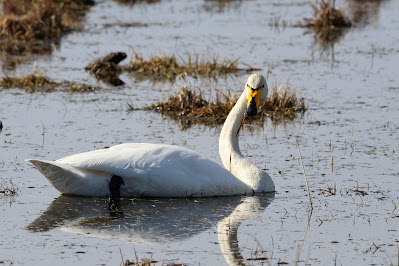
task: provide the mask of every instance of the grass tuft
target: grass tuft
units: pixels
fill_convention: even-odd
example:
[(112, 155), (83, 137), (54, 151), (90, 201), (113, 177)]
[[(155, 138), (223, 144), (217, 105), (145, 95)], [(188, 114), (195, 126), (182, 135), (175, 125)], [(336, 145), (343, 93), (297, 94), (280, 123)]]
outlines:
[[(170, 97), (167, 101), (161, 102), (142, 108), (142, 110), (154, 110), (170, 117), (176, 120), (179, 120), (182, 127), (185, 128), (192, 124), (205, 124), (209, 125), (216, 124), (222, 124), (225, 120), (228, 114), (237, 102), (239, 95), (232, 95), (226, 94), (216, 91), (215, 100), (210, 102), (204, 99), (202, 91), (198, 88), (183, 86), (178, 93)], [(305, 113), (307, 109), (305, 99), (298, 96), (297, 90), (292, 91), (288, 89), (288, 84), (279, 87), (275, 86), (272, 87), (272, 96), (264, 100), (259, 107), (257, 116), (252, 117), (248, 117), (246, 121), (256, 121), (263, 122), (266, 116), (276, 121), (286, 119), (293, 119), (299, 114)], [(131, 111), (138, 110), (129, 105)]]
[[(61, 11), (51, 0), (39, 1), (35, 4), (20, 0), (13, 3), (6, 1), (7, 8), (4, 10), (10, 13), (4, 13), (0, 15), (0, 37), (4, 39), (25, 40), (37, 40), (58, 39), (63, 33), (67, 31), (67, 27), (61, 23)], [(18, 7), (19, 3), (23, 3), (20, 9)]]
[(55, 87), (59, 84), (55, 82), (42, 75), (39, 75), (31, 74), (26, 76), (20, 77), (11, 77), (7, 76), (3, 77), (0, 81), (0, 87), (7, 88), (5, 89), (13, 88), (17, 88), (22, 89), (28, 92), (46, 91), (50, 91), (54, 90)]
[(331, 4), (331, 0), (327, 1), (326, 0), (322, 0), (318, 6), (316, 4), (312, 5), (315, 12), (315, 15), (313, 19), (306, 19), (307, 23), (305, 26), (319, 30), (330, 30), (336, 28), (348, 28), (352, 26), (352, 22), (350, 20), (343, 12), (340, 7), (335, 7), (335, 3)]
[(227, 60), (219, 61), (217, 57), (215, 57), (210, 61), (204, 61), (199, 59), (199, 54), (194, 54), (196, 56), (188, 55), (185, 63), (180, 63), (174, 55), (169, 56), (165, 55), (157, 55), (150, 58), (146, 59), (141, 55), (135, 52), (132, 59), (127, 68), (128, 71), (134, 72), (144, 77), (156, 80), (167, 80), (165, 79), (174, 80), (179, 75), (185, 74), (193, 76), (205, 76), (210, 77), (222, 74), (236, 73), (240, 71), (250, 71), (255, 70), (254, 68), (242, 69), (238, 68), (238, 59), (232, 60)]
[(353, 25), (351, 21), (343, 12), (340, 8), (335, 6), (335, 0), (322, 0), (319, 5), (315, 4), (312, 5), (314, 10), (314, 17), (305, 19), (303, 24), (299, 24), (298, 26), (305, 27), (313, 29), (315, 33), (316, 41), (320, 43), (324, 46), (327, 46), (328, 43), (332, 43), (336, 42), (342, 38), (345, 29), (349, 28)]
[(20, 77), (12, 77), (6, 76), (0, 79), (0, 87), (5, 89), (18, 88), (30, 93), (39, 92), (49, 92), (56, 91), (57, 88), (62, 88), (67, 90), (71, 92), (81, 92), (79, 93), (88, 92), (92, 92), (97, 91), (103, 89), (100, 87), (92, 86), (84, 84), (79, 84), (71, 82), (66, 81), (62, 82), (56, 82), (51, 80), (43, 75), (30, 74), (26, 76)]
[(94, 0), (43, 0), (39, 1), (35, 0), (3, 0), (1, 4), (3, 13), (0, 14), (0, 50), (13, 53), (18, 54), (25, 52), (38, 53), (47, 53), (51, 51), (51, 47), (48, 43), (49, 41), (57, 43), (62, 35), (76, 28), (84, 13), (90, 6), (94, 4)]

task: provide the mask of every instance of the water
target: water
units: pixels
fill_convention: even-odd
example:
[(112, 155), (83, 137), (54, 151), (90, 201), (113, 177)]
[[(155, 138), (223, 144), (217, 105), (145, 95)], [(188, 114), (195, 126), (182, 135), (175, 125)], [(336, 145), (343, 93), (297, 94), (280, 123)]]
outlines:
[[(204, 1), (163, 1), (154, 4), (122, 5), (112, 1), (98, 2), (87, 15), (84, 31), (66, 35), (50, 55), (27, 57), (27, 61), (18, 65), (9, 75), (30, 74), (34, 69), (57, 81), (68, 80), (96, 84), (95, 79), (82, 69), (89, 63), (108, 52), (125, 51), (132, 57), (132, 48), (146, 57), (162, 52), (181, 55), (197, 52), (203, 56), (236, 59), (262, 69), (264, 75), (270, 67), (269, 84), (289, 81), (308, 100), (309, 110), (303, 119), (275, 125), (268, 120), (262, 128), (249, 126), (241, 132), (240, 143), (242, 152), (260, 167), (266, 169), (275, 182), (277, 193), (273, 195), (192, 200), (121, 200), (118, 210), (110, 209), (108, 200), (62, 197), (40, 173), (23, 160), (27, 158), (56, 159), (76, 153), (125, 142), (149, 142), (181, 145), (200, 152), (220, 163), (217, 145), (220, 127), (194, 126), (182, 132), (177, 123), (156, 113), (141, 111), (127, 113), (128, 102), (141, 107), (166, 98), (186, 82), (181, 80), (173, 84), (138, 81), (126, 74), (120, 76), (127, 86), (118, 88), (102, 83), (105, 90), (91, 94), (71, 94), (63, 92), (27, 94), (17, 90), (0, 90), (0, 117), (4, 127), (0, 135), (0, 181), (11, 181), (20, 189), (16, 198), (2, 197), (0, 206), (1, 220), (0, 260), (7, 264), (66, 265), (119, 265), (124, 260), (151, 259), (160, 263), (175, 263), (212, 265), (278, 263), (322, 265), (326, 264), (385, 265), (398, 264), (398, 224), (399, 132), (399, 80), (397, 73), (399, 58), (399, 3), (395, 1), (378, 1), (362, 9), (370, 19), (360, 18), (361, 25), (346, 32), (333, 47), (316, 44), (313, 35), (294, 25), (313, 14), (309, 1), (252, 1), (231, 4), (221, 8)], [(235, 92), (242, 90), (247, 74), (213, 80), (187, 79), (204, 90), (218, 88)], [(309, 215), (309, 204), (296, 142), (300, 147), (313, 202), (313, 213)], [(337, 1), (348, 14), (359, 14), (355, 0)], [(117, 24), (126, 22), (147, 23), (146, 27), (123, 27)], [(277, 19), (279, 26), (272, 25)]]

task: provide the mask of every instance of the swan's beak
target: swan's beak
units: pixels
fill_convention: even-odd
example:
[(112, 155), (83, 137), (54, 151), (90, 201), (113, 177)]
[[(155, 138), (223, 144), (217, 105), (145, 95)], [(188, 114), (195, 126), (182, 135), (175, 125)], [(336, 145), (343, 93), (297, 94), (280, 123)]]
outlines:
[(255, 89), (252, 89), (248, 84), (248, 102), (246, 112), (247, 115), (252, 116), (256, 115), (258, 111), (259, 105), (260, 107), (261, 98), (261, 94), (263, 87), (263, 86), (259, 88)]

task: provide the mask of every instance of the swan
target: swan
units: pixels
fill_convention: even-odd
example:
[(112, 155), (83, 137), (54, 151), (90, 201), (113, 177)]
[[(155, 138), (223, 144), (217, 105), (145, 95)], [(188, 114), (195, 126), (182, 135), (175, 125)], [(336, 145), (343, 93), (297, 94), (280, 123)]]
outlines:
[(219, 141), (219, 151), (224, 167), (196, 152), (183, 147), (162, 144), (140, 143), (125, 143), (108, 148), (81, 153), (69, 156), (53, 161), (33, 159), (28, 159), (49, 181), (55, 188), (65, 195), (120, 197), (200, 197), (238, 195), (251, 195), (257, 192), (275, 192), (275, 185), (270, 176), (244, 157), (240, 151), (238, 141), (241, 124), (246, 115), (255, 116), (260, 102), (267, 97), (268, 89), (266, 80), (262, 75), (252, 74), (248, 78), (243, 92), (236, 104), (230, 112), (222, 128)]

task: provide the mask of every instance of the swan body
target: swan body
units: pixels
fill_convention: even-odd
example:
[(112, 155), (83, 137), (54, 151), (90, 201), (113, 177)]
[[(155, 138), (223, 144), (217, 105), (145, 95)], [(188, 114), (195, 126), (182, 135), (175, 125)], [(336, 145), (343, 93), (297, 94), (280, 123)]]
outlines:
[(115, 176), (121, 179), (121, 183), (117, 185), (119, 197), (189, 197), (222, 196), (245, 194), (252, 194), (256, 192), (271, 192), (275, 190), (274, 183), (268, 174), (243, 157), (239, 149), (238, 140), (238, 133), (245, 114), (253, 115), (256, 111), (260, 101), (267, 96), (267, 85), (264, 76), (253, 74), (248, 79), (243, 93), (225, 121), (219, 140), (219, 151), (224, 167), (194, 151), (181, 147), (171, 145), (142, 143), (129, 143), (117, 145), (110, 148), (81, 153), (70, 156), (54, 161), (28, 159), (50, 182), (53, 186), (63, 194), (87, 196), (113, 196), (111, 185)]

